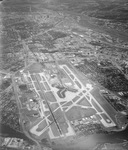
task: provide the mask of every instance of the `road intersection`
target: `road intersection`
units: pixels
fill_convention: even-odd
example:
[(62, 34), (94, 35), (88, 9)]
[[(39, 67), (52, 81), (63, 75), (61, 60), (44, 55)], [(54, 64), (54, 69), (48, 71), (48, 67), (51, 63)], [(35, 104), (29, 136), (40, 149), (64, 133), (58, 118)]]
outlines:
[[(76, 91), (73, 91), (69, 90), (65, 91), (65, 97), (63, 98), (58, 96), (58, 88), (52, 86), (47, 73), (45, 71), (43, 72), (39, 70), (39, 72), (35, 72), (33, 73), (28, 70), (27, 73), (23, 71), (23, 75), (27, 78), (32, 91), (34, 91), (35, 94), (39, 101), (40, 111), (39, 110), (40, 115), (40, 119), (36, 124), (32, 122), (30, 123), (33, 124), (29, 130), (32, 135), (34, 135), (39, 138), (39, 139), (43, 137), (43, 133), (47, 132), (48, 136), (49, 135), (50, 139), (53, 139), (67, 136), (71, 136), (75, 135), (75, 133), (72, 126), (69, 122), (73, 119), (78, 119), (76, 118), (72, 118), (74, 109), (77, 108), (79, 114), (80, 108), (86, 117), (87, 114), (99, 116), (100, 120), (101, 123), (107, 128), (116, 126), (115, 122), (112, 119), (104, 109), (97, 101), (91, 93), (92, 92), (94, 87), (89, 83), (88, 82), (85, 86), (81, 81), (70, 68), (67, 64), (62, 64), (60, 65), (59, 66), (60, 70), (65, 74), (67, 81), (64, 80), (64, 84), (72, 87), (76, 89)], [(81, 116), (80, 120), (83, 117)]]

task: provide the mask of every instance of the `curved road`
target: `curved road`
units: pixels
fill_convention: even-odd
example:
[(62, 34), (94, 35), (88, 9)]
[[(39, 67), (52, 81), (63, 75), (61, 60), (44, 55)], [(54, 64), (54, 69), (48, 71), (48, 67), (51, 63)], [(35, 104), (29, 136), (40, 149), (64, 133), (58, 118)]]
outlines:
[(16, 85), (15, 78), (14, 80), (15, 76), (16, 75), (12, 74), (12, 84), (13, 86), (16, 99), (18, 108), (19, 110), (20, 117), (19, 121), (20, 119), (20, 124), (22, 127), (23, 131), (27, 137), (36, 143), (39, 149), (39, 150), (43, 150), (42, 149), (38, 141), (31, 137), (30, 135), (26, 130), (24, 126), (24, 124), (22, 118), (23, 118), (21, 112), (20, 113), (21, 107), (21, 103), (18, 97), (18, 91)]

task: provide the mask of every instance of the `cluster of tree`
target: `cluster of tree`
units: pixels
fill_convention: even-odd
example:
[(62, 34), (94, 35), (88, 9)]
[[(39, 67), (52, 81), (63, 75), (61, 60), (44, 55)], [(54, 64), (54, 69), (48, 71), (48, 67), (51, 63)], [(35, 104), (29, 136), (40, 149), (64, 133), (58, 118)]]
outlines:
[(92, 123), (88, 123), (88, 124), (79, 125), (77, 126), (77, 130), (81, 132), (79, 133), (86, 136), (88, 135), (96, 133), (107, 133), (107, 131), (105, 131), (105, 129), (101, 126), (103, 125), (99, 124), (95, 123), (96, 124)]
[(12, 81), (10, 78), (5, 79), (7, 80), (2, 80), (2, 82), (0, 84), (0, 91), (4, 91), (5, 89), (9, 87)]
[[(19, 69), (17, 66), (19, 65), (20, 68), (22, 66), (23, 68), (23, 62), (24, 61), (20, 60), (19, 56), (16, 55), (20, 53), (18, 52), (21, 52), (22, 48), (23, 48), (21, 44), (20, 45), (17, 41), (17, 39), (16, 37), (15, 41), (12, 40), (14, 40), (13, 37), (12, 38), (11, 40), (10, 36), (13, 36), (13, 30), (12, 32), (11, 30), (12, 33), (8, 33), (9, 32), (10, 32), (8, 29), (7, 31), (7, 36), (8, 35), (7, 37), (3, 37), (2, 46), (2, 55), (1, 64), (1, 68), (6, 70), (10, 69), (10, 71), (16, 70), (16, 72), (18, 68)], [(14, 43), (15, 42), (17, 42), (17, 44), (17, 45)]]
[(14, 97), (14, 95), (13, 91), (8, 91), (10, 92), (3, 92), (0, 96), (1, 103), (0, 112), (1, 116), (0, 114), (0, 122), (3, 124), (9, 125), (12, 128), (18, 131), (20, 131), (19, 117), (19, 113), (16, 101)]
[(100, 75), (102, 74), (97, 74), (96, 78), (101, 85), (110, 90), (113, 91), (117, 92), (128, 91), (128, 81), (123, 74), (120, 73), (116, 74), (114, 73), (108, 76), (104, 74)]
[(33, 43), (37, 43), (41, 44), (46, 48), (51, 49), (55, 47), (54, 44), (54, 40), (47, 34), (43, 34), (38, 36), (33, 37)]
[(63, 38), (69, 35), (63, 32), (58, 31), (50, 30), (48, 33), (52, 36), (54, 40), (58, 39), (59, 38)]
[(121, 127), (125, 126), (128, 122), (128, 116), (126, 116), (120, 113), (117, 113), (116, 118), (117, 122), (119, 127)]
[[(77, 68), (85, 74), (87, 74), (87, 72), (92, 73), (93, 73), (94, 76), (92, 77), (95, 77), (95, 81), (96, 80), (103, 86), (108, 89), (112, 91), (120, 92), (124, 91), (128, 91), (128, 81), (122, 73), (117, 68), (113, 67), (108, 67), (110, 66), (106, 67), (99, 66), (98, 67), (97, 62), (93, 61), (92, 62), (88, 62), (86, 59), (84, 64), (85, 65), (83, 65)], [(86, 69), (89, 68), (88, 70)]]
[(6, 70), (8, 70), (14, 72), (19, 70), (20, 69), (24, 67), (24, 61), (19, 59), (18, 57), (12, 57), (14, 56), (10, 57), (9, 57), (5, 54), (3, 57), (2, 68)]
[(121, 100), (121, 102), (120, 104), (117, 99), (110, 98), (107, 94), (102, 94), (105, 98), (113, 107), (116, 111), (121, 111), (119, 112), (124, 111), (128, 110), (127, 109), (123, 102), (122, 101), (123, 101), (125, 100)]

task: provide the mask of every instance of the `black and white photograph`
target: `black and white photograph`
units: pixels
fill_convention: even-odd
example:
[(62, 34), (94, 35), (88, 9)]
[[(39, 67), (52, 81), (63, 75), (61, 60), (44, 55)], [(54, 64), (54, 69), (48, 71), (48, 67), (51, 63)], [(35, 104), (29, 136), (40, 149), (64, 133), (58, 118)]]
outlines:
[(0, 150), (128, 150), (128, 0), (0, 0)]

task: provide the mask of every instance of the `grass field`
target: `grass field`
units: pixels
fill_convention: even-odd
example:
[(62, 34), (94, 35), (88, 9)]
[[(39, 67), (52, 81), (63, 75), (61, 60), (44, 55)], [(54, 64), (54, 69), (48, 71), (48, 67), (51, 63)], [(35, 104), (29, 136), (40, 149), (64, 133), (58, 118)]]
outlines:
[(92, 107), (91, 106), (91, 105), (88, 100), (84, 97), (76, 104), (78, 104), (84, 106)]
[(47, 125), (46, 121), (44, 119), (38, 126), (37, 130), (38, 132), (43, 130)]
[(77, 120), (79, 120), (85, 117), (89, 117), (96, 114), (96, 111), (92, 108), (83, 108), (76, 106), (73, 107), (69, 110), (66, 112), (66, 117), (67, 115), (68, 120), (72, 121)]

